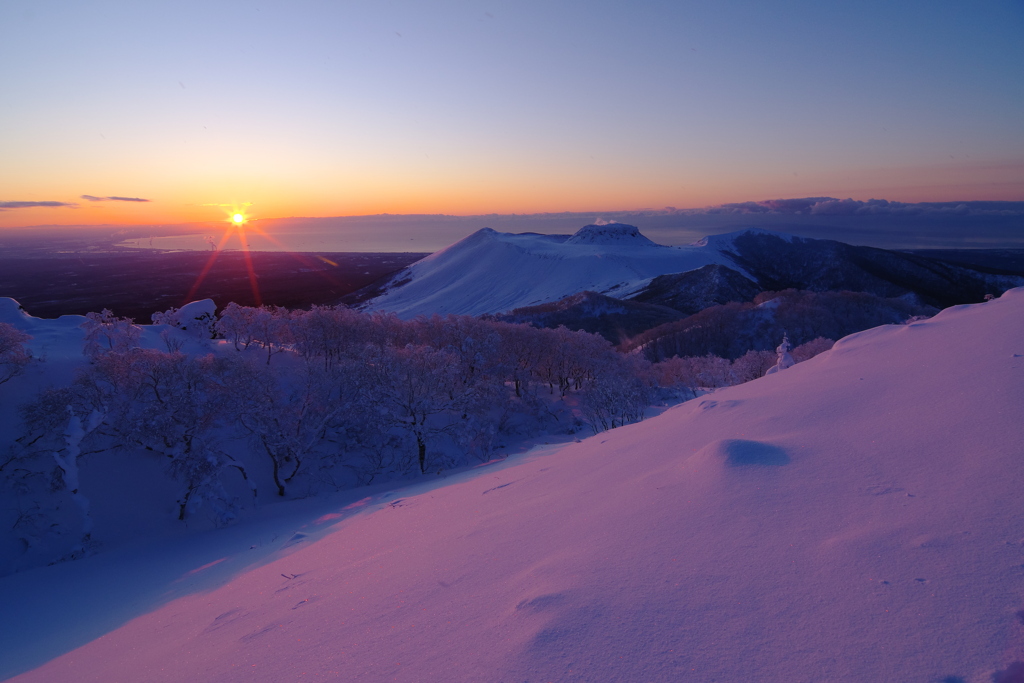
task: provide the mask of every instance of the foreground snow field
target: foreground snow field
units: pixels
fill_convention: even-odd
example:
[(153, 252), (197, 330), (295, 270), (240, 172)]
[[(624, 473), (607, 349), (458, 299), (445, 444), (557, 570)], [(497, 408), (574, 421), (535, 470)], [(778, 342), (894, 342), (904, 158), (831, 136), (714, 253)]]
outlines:
[(504, 464), (478, 468), (448, 480), (335, 504), (297, 503), (293, 515), (30, 571), (0, 579), (0, 676), (26, 671), (14, 681), (600, 681), (893, 681), (997, 683), (1020, 680), (1024, 648), (1024, 288), (988, 303), (947, 309), (929, 321), (873, 329), (841, 340), (830, 352), (773, 375), (677, 406), (650, 420)]

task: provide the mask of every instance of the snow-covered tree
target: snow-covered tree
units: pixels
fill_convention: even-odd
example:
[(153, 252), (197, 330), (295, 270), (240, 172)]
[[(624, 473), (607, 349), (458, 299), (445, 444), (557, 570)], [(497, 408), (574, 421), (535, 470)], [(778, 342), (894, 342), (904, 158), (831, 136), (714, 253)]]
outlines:
[(285, 496), (289, 485), (304, 471), (341, 452), (328, 438), (345, 429), (346, 423), (371, 417), (364, 415), (365, 406), (359, 402), (360, 380), (365, 373), (360, 366), (350, 361), (340, 361), (326, 369), (306, 364), (294, 364), (275, 367), (263, 364), (235, 363), (229, 381), (230, 393), (238, 398), (231, 405), (238, 424), (258, 450), (266, 454), (271, 465), (273, 479), (279, 496)]
[(371, 337), (371, 317), (343, 306), (328, 307), (324, 306), (315, 306), (309, 311), (292, 311), (291, 316), (291, 336), (297, 353), (310, 360), (319, 358), (328, 369), (342, 358), (357, 356)]
[(129, 318), (118, 318), (108, 308), (99, 313), (86, 313), (86, 320), (81, 326), (85, 331), (85, 345), (83, 351), (84, 355), (94, 358), (101, 354), (109, 352), (123, 353), (138, 346), (142, 330)]
[(240, 343), (246, 350), (254, 340), (255, 330), (253, 323), (256, 309), (251, 307), (241, 306), (231, 301), (221, 312), (219, 318), (214, 324), (213, 328), (215, 332), (231, 342), (236, 350), (240, 350)]
[(516, 397), (522, 397), (531, 390), (531, 380), (536, 373), (544, 353), (542, 337), (536, 329), (526, 324), (496, 323), (492, 322), (491, 325), (500, 339), (498, 352), (504, 376), (512, 385)]
[(229, 521), (235, 514), (235, 505), (225, 491), (221, 478), (227, 470), (236, 470), (247, 481), (255, 494), (255, 487), (243, 464), (220, 447), (229, 405), (234, 399), (226, 389), (225, 378), (228, 362), (209, 355), (197, 358), (181, 353), (168, 353), (147, 349), (133, 349), (123, 353), (111, 352), (100, 355), (76, 380), (73, 386), (81, 401), (106, 415), (101, 432), (112, 448), (141, 449), (166, 459), (169, 473), (184, 484), (184, 490), (179, 500), (179, 519), (204, 503), (210, 504), (219, 522)]
[(768, 370), (765, 374), (773, 374), (793, 366), (795, 361), (789, 352), (791, 347), (787, 336), (784, 335), (782, 343), (776, 348), (777, 358), (775, 365)]
[(232, 342), (235, 348), (239, 350), (239, 344), (248, 349), (251, 344), (256, 344), (267, 352), (266, 361), (269, 365), (272, 356), (285, 350), (294, 340), (292, 333), (291, 314), (286, 308), (276, 306), (244, 307), (230, 302), (222, 311), (219, 319), (213, 326), (214, 331)]
[(644, 380), (649, 369), (646, 361), (641, 358), (635, 356), (631, 357), (608, 358), (609, 362), (601, 368), (601, 372), (587, 384), (580, 397), (580, 408), (586, 421), (596, 433), (642, 420), (646, 409), (651, 403), (651, 389)]
[[(92, 545), (93, 522), (89, 495), (82, 487), (80, 476), (83, 459), (94, 449), (86, 447), (85, 442), (94, 437), (105, 416), (101, 410), (89, 409), (75, 390), (66, 387), (45, 390), (21, 408), (21, 415), (26, 431), (16, 442), (8, 460), (0, 465), (0, 477), (12, 488), (11, 493), (19, 497), (27, 496), (31, 502), (19, 512), (15, 523), (27, 552), (49, 539), (52, 554), (49, 559), (78, 557), (87, 552)], [(61, 496), (68, 496), (76, 514), (61, 514)], [(71, 537), (71, 542), (55, 543), (55, 537)]]
[[(93, 527), (89, 500), (81, 490), (79, 460), (82, 453), (82, 441), (102, 424), (105, 416), (99, 409), (93, 409), (84, 423), (75, 412), (73, 406), (67, 406), (69, 419), (63, 435), (64, 439), (64, 448), (60, 451), (55, 450), (52, 454), (55, 461), (62, 474), (64, 484), (82, 513), (82, 545), (90, 540)], [(71, 551), (81, 550), (83, 546), (78, 546)]]
[(24, 346), (25, 342), (29, 341), (32, 337), (13, 326), (7, 323), (0, 323), (0, 384), (5, 383), (22, 372), (27, 364), (31, 361), (31, 353)]
[(457, 360), (451, 352), (410, 345), (403, 348), (388, 347), (371, 351), (367, 360), (372, 380), (367, 386), (367, 401), (377, 406), (381, 419), (394, 428), (405, 431), (415, 441), (417, 462), (421, 472), (426, 473), (428, 444), (433, 437), (452, 428), (454, 415), (461, 413), (466, 397), (455, 391), (459, 383)]

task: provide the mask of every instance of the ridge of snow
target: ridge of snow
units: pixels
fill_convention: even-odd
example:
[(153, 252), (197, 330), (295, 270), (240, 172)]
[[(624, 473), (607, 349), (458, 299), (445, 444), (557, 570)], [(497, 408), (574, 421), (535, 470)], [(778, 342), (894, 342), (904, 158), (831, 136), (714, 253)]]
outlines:
[[(988, 303), (949, 308), (928, 321), (876, 328), (841, 339), (831, 350), (779, 373), (676, 406), (655, 418), (548, 451), (545, 455), (483, 467), (457, 477), (344, 504), (286, 530), (281, 525), (211, 532), (191, 555), (178, 545), (131, 561), (103, 555), (14, 575), (0, 582), (0, 663), (41, 645), (48, 630), (65, 630), (63, 653), (13, 681), (176, 681), (385, 680), (408, 681), (550, 680), (693, 681), (1010, 681), (1009, 672), (1023, 667), (1024, 511), (1019, 504), (1024, 479), (1024, 287)], [(273, 552), (246, 549), (245, 533), (261, 544), (281, 532)], [(125, 592), (144, 578), (150, 587), (126, 606)]]

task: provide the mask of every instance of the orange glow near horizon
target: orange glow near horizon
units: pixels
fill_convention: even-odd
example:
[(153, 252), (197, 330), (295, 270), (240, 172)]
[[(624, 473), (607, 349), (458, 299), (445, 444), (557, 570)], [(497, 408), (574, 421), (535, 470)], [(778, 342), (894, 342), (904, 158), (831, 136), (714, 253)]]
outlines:
[[(613, 168), (560, 168), (528, 174), (517, 168), (491, 170), (474, 177), (457, 170), (428, 177), (414, 169), (389, 175), (382, 168), (359, 176), (337, 171), (304, 186), (289, 180), (244, 181), (205, 185), (190, 181), (183, 184), (145, 183), (125, 195), (144, 197), (147, 201), (84, 201), (63, 182), (48, 187), (11, 185), (0, 199), (25, 199), (62, 205), (0, 209), (0, 228), (60, 225), (164, 226), (225, 220), (234, 227), (249, 226), (254, 219), (249, 214), (250, 203), (210, 203), (220, 197), (245, 197), (258, 201), (261, 220), (308, 217), (313, 218), (391, 214), (443, 214), (452, 216), (619, 211), (666, 208), (696, 209), (725, 203), (822, 196), (863, 200), (874, 198), (905, 202), (991, 200), (1020, 201), (1024, 196), (1024, 162), (996, 161), (908, 166), (843, 168), (817, 164), (789, 168), (757, 166), (737, 171), (709, 162), (700, 168), (640, 169), (626, 177)], [(107, 184), (117, 186), (130, 184), (111, 180)]]

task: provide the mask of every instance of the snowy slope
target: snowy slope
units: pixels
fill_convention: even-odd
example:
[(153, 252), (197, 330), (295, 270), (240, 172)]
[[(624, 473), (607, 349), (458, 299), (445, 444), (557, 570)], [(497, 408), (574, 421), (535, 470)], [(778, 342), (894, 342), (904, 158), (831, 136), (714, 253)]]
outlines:
[[(548, 455), (479, 469), (450, 483), (400, 491), (386, 505), (373, 497), (314, 519), (284, 548), (253, 564), (239, 528), (225, 530), (219, 553), (213, 535), (187, 561), (182, 548), (155, 549), (144, 559), (96, 558), (19, 574), (1, 581), (0, 663), (41, 645), (48, 627), (70, 644), (83, 642), (84, 626), (67, 627), (68, 615), (110, 632), (13, 680), (30, 681), (611, 681), (865, 681), (1007, 683), (1024, 664), (1024, 505), (1024, 288), (989, 303), (947, 309), (929, 321), (873, 329), (841, 340), (833, 350), (785, 371), (678, 406), (651, 420), (563, 447)], [(150, 579), (152, 595), (117, 599), (117, 577), (128, 586)], [(168, 562), (181, 574), (163, 584), (146, 573), (167, 575)], [(54, 585), (69, 602), (50, 599)], [(195, 578), (220, 571), (215, 582)]]
[(370, 302), (367, 309), (393, 311), (403, 318), (435, 313), (476, 315), (502, 312), (521, 307), (556, 301), (566, 296), (586, 291), (615, 295), (636, 289), (654, 276), (690, 270), (713, 263), (736, 266), (719, 252), (728, 239), (713, 246), (668, 247), (652, 243), (633, 226), (612, 224), (585, 226), (572, 236), (501, 233), (485, 228), (409, 267), (396, 276), (390, 289)]

